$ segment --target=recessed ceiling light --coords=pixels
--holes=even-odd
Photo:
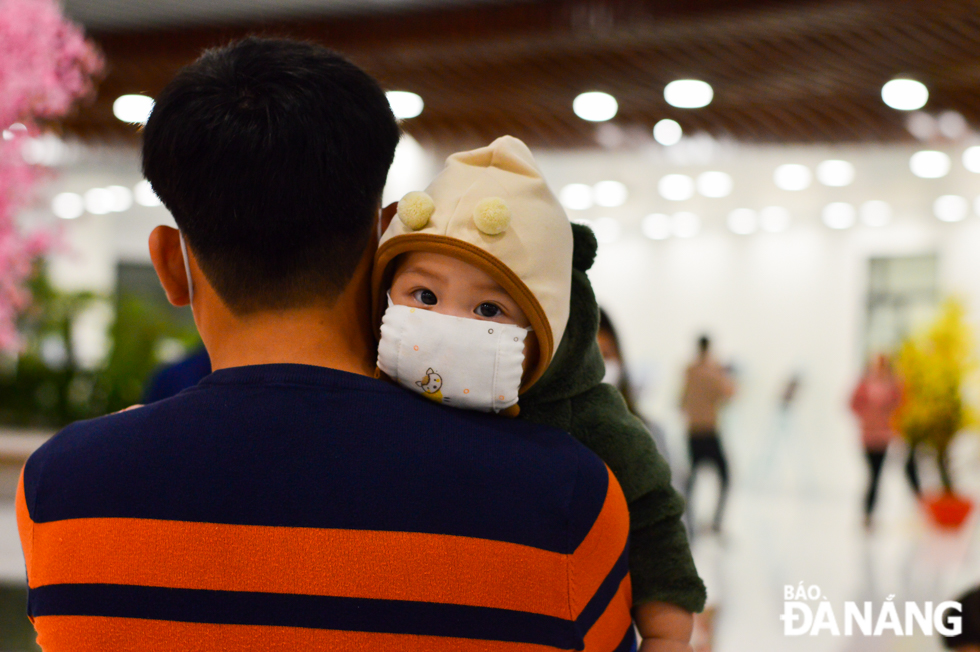
[[[94,188],[87,191],[84,195],[84,201],[86,210],[91,213],[97,215],[107,214],[112,211],[114,198],[111,192],[105,188]]]
[[[56,166],[64,161],[68,149],[63,141],[52,133],[26,139],[21,150],[21,154],[24,161],[30,164],[46,166]]]
[[[70,192],[63,192],[54,197],[51,204],[52,212],[58,217],[62,219],[75,219],[81,216],[84,212],[84,200],[79,194]]]
[[[424,108],[424,101],[418,94],[406,91],[387,91],[386,96],[391,109],[396,119],[402,120],[414,118],[421,114]]]
[[[809,187],[811,182],[812,176],[810,170],[806,166],[799,164],[784,164],[776,168],[773,178],[776,186],[783,190],[792,191],[800,191]]]
[[[671,119],[662,119],[656,123],[653,129],[653,136],[656,141],[662,145],[667,146],[671,146],[679,142],[683,135],[683,131],[679,123]]]
[[[603,92],[593,91],[580,94],[573,100],[573,110],[577,116],[584,120],[595,122],[603,122],[612,119],[618,113],[618,103],[613,96]]]
[[[936,120],[939,132],[948,139],[953,140],[958,140],[967,133],[969,126],[965,118],[957,111],[948,110],[941,113]]]
[[[856,210],[853,205],[843,202],[834,202],[825,206],[822,212],[822,220],[829,228],[840,230],[849,228],[854,225],[856,218]]]
[[[111,194],[113,198],[111,212],[123,212],[127,210],[132,206],[133,200],[133,193],[129,188],[117,185],[113,185],[106,188]]]
[[[615,207],[620,206],[625,203],[628,198],[628,190],[626,186],[620,182],[616,181],[601,181],[593,187],[594,200],[597,205],[605,207]]]
[[[664,240],[670,237],[672,230],[671,218],[668,215],[660,213],[655,213],[645,216],[641,223],[641,232],[647,237],[653,240]]]
[[[713,89],[709,84],[700,80],[685,79],[673,81],[667,84],[664,90],[664,97],[669,105],[679,108],[699,108],[709,105],[713,98]]]
[[[695,187],[694,181],[688,176],[680,174],[670,174],[661,178],[658,183],[658,193],[665,199],[673,201],[681,201],[689,199],[693,196]]]
[[[121,121],[133,124],[145,124],[147,121],[154,107],[154,99],[144,95],[130,94],[118,97],[113,104],[113,113],[115,117]]]
[[[826,186],[837,187],[847,186],[853,181],[855,174],[854,166],[850,162],[842,160],[827,160],[820,163],[816,169],[816,175],[819,181]]]
[[[951,165],[949,157],[943,152],[932,150],[923,150],[912,155],[910,159],[910,168],[913,174],[921,178],[931,179],[944,177],[949,172]]]
[[[928,141],[935,137],[938,130],[937,120],[927,113],[920,111],[916,111],[909,114],[906,120],[906,129],[917,139],[923,141]]]
[[[933,206],[934,215],[940,220],[946,222],[959,222],[966,218],[969,211],[969,204],[965,198],[957,195],[944,195],[936,199]]]
[[[927,87],[920,82],[909,79],[895,79],[888,82],[882,87],[881,96],[885,104],[894,109],[908,111],[920,109],[927,103],[929,95]]]
[[[758,228],[758,217],[755,211],[747,208],[739,208],[730,212],[726,220],[728,228],[735,234],[744,235],[748,235],[754,233]]]
[[[969,171],[975,173],[980,173],[980,146],[973,146],[968,148],[963,152],[962,161],[965,168]]]
[[[577,183],[569,184],[562,188],[559,194],[559,200],[562,205],[569,209],[576,210],[585,210],[592,207],[594,200],[592,187],[585,184]]]
[[[718,171],[708,171],[699,175],[696,183],[698,192],[705,197],[714,198],[720,198],[728,196],[732,192],[733,186],[733,182],[731,176],[724,172]]]
[[[161,206],[162,202],[156,194],[148,180],[143,179],[133,187],[133,192],[136,203],[142,206],[149,207]]]

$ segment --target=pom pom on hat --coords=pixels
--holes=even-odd
[[[488,235],[497,235],[506,230],[510,224],[512,213],[510,208],[500,197],[488,197],[478,202],[474,208],[473,220],[476,226],[480,231]]]
[[[435,204],[433,200],[427,193],[420,191],[408,192],[397,204],[397,213],[400,219],[409,229],[418,230],[426,226],[435,210]]]

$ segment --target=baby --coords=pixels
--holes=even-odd
[[[646,650],[686,650],[694,612],[703,609],[705,590],[695,569],[682,522],[683,502],[670,485],[669,470],[641,422],[630,414],[615,388],[601,383],[604,368],[596,340],[599,309],[585,273],[596,255],[596,239],[586,227],[572,225],[542,177],[528,148],[518,139],[504,136],[485,148],[454,154],[426,191],[406,194],[381,238],[372,279],[375,292],[375,323],[381,325],[377,367],[384,375],[431,400],[457,408],[488,411],[558,427],[570,433],[604,459],[623,489],[630,509],[630,567],[635,619]]]

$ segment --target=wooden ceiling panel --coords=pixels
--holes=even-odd
[[[904,126],[906,115],[885,106],[879,97],[882,84],[900,73],[914,75],[930,87],[929,112],[955,109],[976,125],[980,123],[980,3],[972,0],[825,0],[819,1],[709,0],[668,1],[588,0],[550,0],[447,7],[391,14],[213,27],[93,33],[110,65],[98,98],[65,124],[66,129],[87,138],[136,140],[136,130],[115,120],[110,105],[116,96],[135,91],[155,96],[181,66],[195,59],[202,49],[253,33],[311,38],[348,54],[389,88],[417,91],[427,104],[422,115],[402,125],[418,139],[446,148],[481,144],[507,132],[536,144],[560,147],[600,146],[599,128],[574,116],[570,103],[579,92],[602,89],[616,96],[621,110],[611,124],[632,134],[647,133],[657,120],[671,116],[687,130],[757,142],[886,142],[911,139]],[[715,100],[704,109],[682,110],[668,106],[662,96],[664,85],[677,78],[699,78],[713,84]]]

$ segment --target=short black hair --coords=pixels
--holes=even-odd
[[[348,284],[367,245],[400,131],[383,91],[374,79],[342,56],[316,44],[285,39],[249,37],[226,46],[208,50],[198,60],[182,69],[160,94],[143,132],[143,173],[174,218],[196,256],[203,273],[229,308],[237,314],[307,305],[318,300],[334,301]]]
[[[710,347],[710,338],[706,335],[701,335],[698,340],[698,346],[699,352],[703,354],[707,352]]]

